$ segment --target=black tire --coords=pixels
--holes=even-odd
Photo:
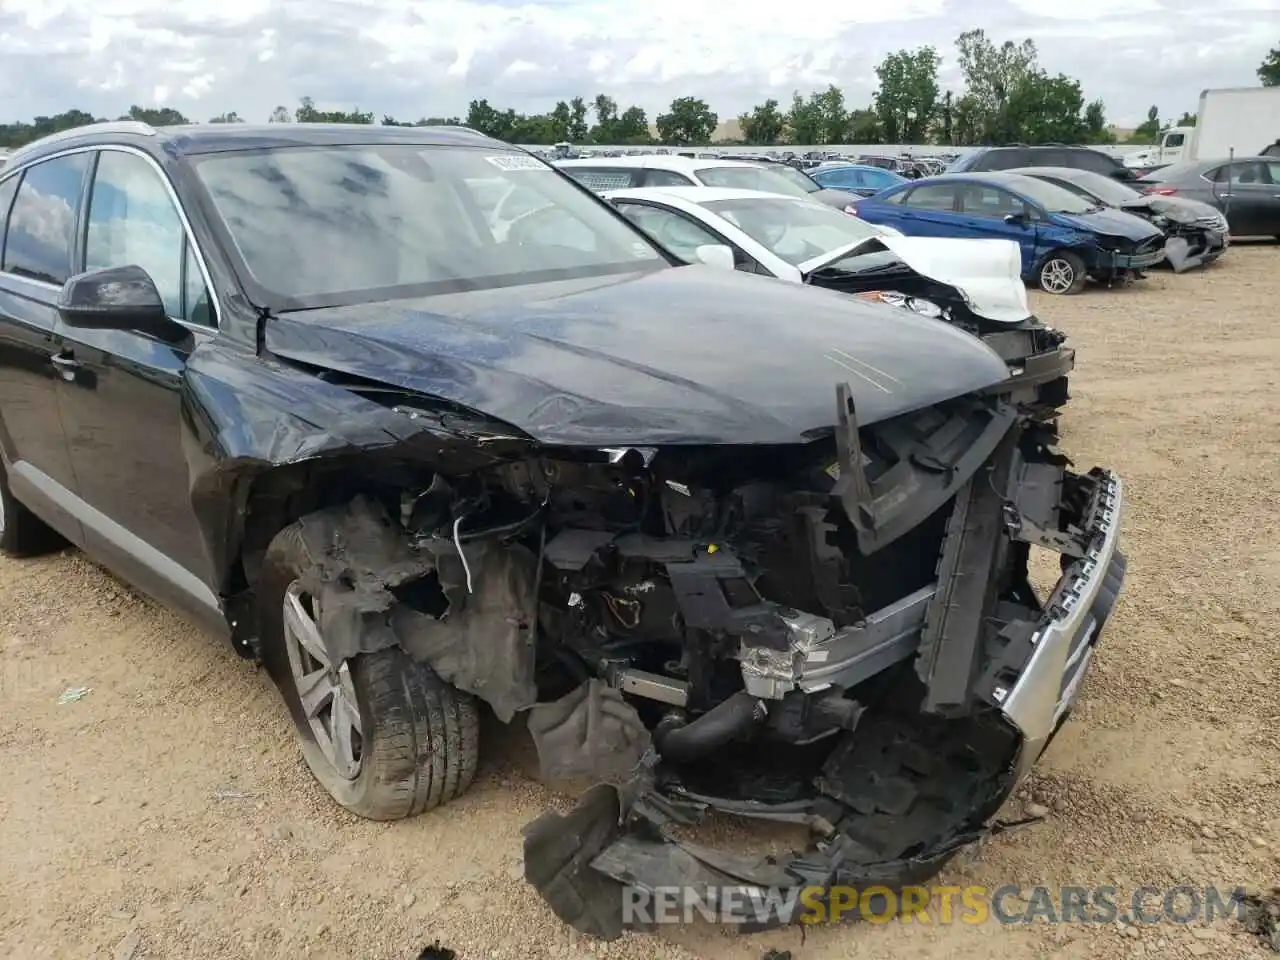
[[[9,488],[4,467],[0,462],[0,553],[15,557],[25,557],[51,552],[62,547],[64,542],[59,535],[14,498]]]
[[[474,698],[444,682],[427,665],[417,662],[397,647],[359,655],[347,663],[360,717],[360,768],[354,778],[345,778],[326,756],[304,711],[286,647],[283,609],[287,592],[308,560],[298,524],[283,529],[270,544],[264,560],[257,590],[263,659],[289,710],[308,766],[316,780],[340,806],[361,817],[385,822],[417,815],[458,797],[470,787],[475,775],[479,750],[478,714]]]
[[[1046,255],[1037,265],[1035,271],[1035,278],[1038,288],[1047,293],[1055,295],[1070,295],[1077,294],[1083,289],[1087,279],[1086,265],[1078,255],[1066,250],[1056,250]]]

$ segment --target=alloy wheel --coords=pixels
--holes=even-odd
[[[302,709],[320,751],[339,776],[347,780],[354,780],[360,773],[363,743],[360,705],[346,660],[335,667],[331,662],[323,642],[313,600],[296,580],[286,590],[283,605],[283,634],[292,677]]]
[[[1044,263],[1041,272],[1041,286],[1048,292],[1058,294],[1068,292],[1075,280],[1075,271],[1072,264],[1063,259],[1055,258]]]

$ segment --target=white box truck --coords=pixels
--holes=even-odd
[[[1233,154],[1239,156],[1280,155],[1280,86],[1207,89],[1201,93],[1195,127],[1171,127],[1162,132],[1158,145],[1125,156],[1125,165],[1136,168],[1147,168],[1185,161],[1223,157]]]

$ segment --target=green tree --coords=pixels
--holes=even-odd
[[[571,109],[568,103],[564,101],[558,101],[548,117],[550,117],[553,137],[550,142],[554,143],[570,139],[570,129],[572,122],[572,116]]]
[[[596,123],[589,133],[591,141],[598,144],[613,144],[617,139],[618,110],[616,100],[602,93],[594,97],[593,108],[596,118]]]
[[[679,146],[708,143],[718,123],[718,117],[701,98],[687,96],[673,100],[667,113],[661,114],[656,118],[656,123],[662,143]]]
[[[1197,117],[1197,113],[1185,112],[1183,113],[1175,125],[1185,127],[1192,127],[1196,125]]]
[[[941,145],[953,145],[955,141],[953,125],[954,117],[954,96],[952,90],[947,90],[944,95],[939,110],[939,120],[937,130],[937,142]]]
[[[232,111],[210,118],[209,123],[241,123],[243,121],[236,112]]]
[[[1280,46],[1271,49],[1257,69],[1256,73],[1263,86],[1280,86]]]
[[[470,101],[464,125],[486,135],[502,140],[509,140],[515,120],[514,111],[500,111],[495,108],[485,99]]]
[[[786,115],[787,126],[790,132],[789,138],[792,144],[809,145],[821,143],[822,120],[812,99],[806,100],[797,90],[793,95],[791,107]]]
[[[37,116],[30,123],[20,122],[9,124],[0,124],[0,147],[11,148],[19,147],[51,134],[98,122],[93,115],[81,110],[75,108],[53,116]]]
[[[982,143],[989,144],[1021,140],[1020,119],[1010,112],[1010,101],[1017,88],[1039,73],[1036,48],[1033,40],[1027,39],[1018,44],[1008,41],[997,47],[980,28],[960,34],[956,42],[959,61],[966,85],[966,91],[956,104],[955,130],[958,142],[964,144]]]
[[[847,123],[845,141],[849,143],[871,145],[890,141],[886,141],[883,135],[879,117],[876,111],[872,109],[856,109],[850,112]]]
[[[875,70],[880,84],[874,96],[874,104],[885,139],[890,143],[924,144],[938,112],[938,69],[941,60],[932,45],[913,50],[902,50],[888,55]]]
[[[619,144],[648,144],[652,139],[649,128],[646,111],[641,107],[633,105],[622,112],[617,121],[615,132],[616,139]]]
[[[1032,73],[1023,79],[1013,90],[1009,99],[1008,108],[1010,116],[1018,125],[1018,140],[1035,144],[1052,142],[1077,143],[1086,139],[1086,124],[1081,114],[1084,107],[1084,98],[1079,82],[1062,74],[1052,77]]]
[[[1111,131],[1105,115],[1105,106],[1102,100],[1096,99],[1088,104],[1085,109],[1083,123],[1086,142],[1096,144],[1115,143],[1115,137]]]
[[[587,105],[581,96],[570,99],[570,122],[568,126],[566,139],[575,143],[583,142],[587,139],[589,130],[587,120]]]
[[[356,124],[373,124],[374,116],[372,112],[363,112],[358,109],[350,111],[323,111],[316,108],[311,97],[303,97],[294,113],[295,122],[302,123],[333,123]]]
[[[755,145],[772,145],[778,142],[786,125],[786,119],[780,111],[778,100],[768,99],[762,104],[755,106],[750,112],[739,115],[738,119],[745,143]]]
[[[1146,121],[1135,128],[1130,138],[1130,142],[1137,143],[1153,144],[1157,141],[1161,128],[1158,107],[1153,105],[1149,108]]]
[[[826,90],[812,94],[810,98],[819,126],[820,138],[817,143],[841,143],[846,139],[849,120],[849,113],[846,108],[843,91],[832,83]]]
[[[165,107],[159,108],[145,108],[135,105],[130,107],[128,113],[118,119],[125,120],[133,120],[155,126],[183,125],[190,122],[185,116],[175,109]]]
[[[287,107],[280,105],[275,107],[268,118],[268,122],[275,123],[286,122],[292,122],[292,117]]]

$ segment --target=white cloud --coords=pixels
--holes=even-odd
[[[1201,88],[1255,84],[1254,70],[1270,46],[1280,40],[1280,7],[1275,0],[1224,0],[1207,7],[1198,0],[897,0],[891,3],[843,3],[804,8],[774,0],[744,0],[727,6],[676,0],[624,5],[616,0],[297,0],[94,0],[4,0],[0,7],[0,89],[6,90],[4,122],[78,106],[100,115],[119,115],[132,104],[152,106],[158,98],[199,120],[233,109],[247,119],[264,120],[273,107],[310,95],[321,108],[361,108],[406,118],[464,113],[470,99],[525,111],[549,109],[556,100],[607,92],[623,106],[638,102],[653,116],[676,96],[700,95],[725,119],[770,96],[786,103],[794,89],[807,91],[836,82],[854,105],[868,102],[875,83],[874,66],[886,52],[931,42],[944,54],[943,81],[957,83],[952,43],[959,32],[980,25],[996,40],[1035,38],[1044,67],[1078,77],[1089,97],[1103,97],[1112,120],[1138,122],[1152,102],[1168,117],[1193,108]]]

